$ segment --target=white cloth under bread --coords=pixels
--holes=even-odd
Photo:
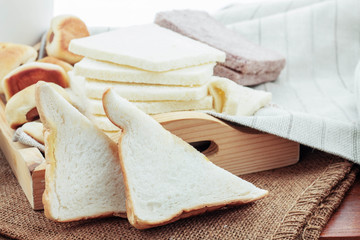
[[[311,1],[305,0],[292,1],[288,0],[266,1],[247,1],[220,11],[215,16],[230,28],[238,32],[249,40],[283,54],[286,58],[287,64],[277,81],[260,85],[255,88],[272,92],[273,102],[281,107],[266,107],[250,117],[233,117],[211,112],[213,115],[283,137],[290,139],[315,148],[344,157],[360,164],[360,144],[359,83],[360,79],[359,72],[355,78],[355,70],[360,58],[360,1],[354,0],[315,0]],[[358,90],[354,91],[356,85]]]

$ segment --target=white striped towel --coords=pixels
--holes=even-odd
[[[232,117],[210,112],[212,115],[299,142],[305,145],[344,157],[360,164],[360,82],[360,63],[355,77],[356,66],[360,59],[360,0],[301,0],[295,1],[287,0],[265,1],[248,1],[227,7],[218,12],[215,17],[231,29],[239,33],[247,39],[260,45],[277,51],[285,56],[287,61],[287,66],[276,81],[259,85],[254,88],[272,92],[274,104],[282,107],[270,106],[257,112],[255,116],[249,117]]]

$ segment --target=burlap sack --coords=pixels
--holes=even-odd
[[[117,217],[68,223],[55,223],[45,218],[42,211],[33,211],[30,206],[3,156],[0,159],[0,233],[5,237],[21,239],[300,239],[316,239],[334,210],[340,203],[345,193],[354,181],[358,169],[347,161],[337,157],[317,151],[313,152],[309,149],[303,149],[301,160],[298,164],[280,169],[245,175],[241,177],[263,188],[269,190],[270,194],[267,198],[247,205],[218,211],[178,221],[169,225],[148,230],[136,230],[126,220]]]

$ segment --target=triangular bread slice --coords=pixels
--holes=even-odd
[[[189,67],[171,71],[161,72],[157,72],[147,71],[133,67],[106,62],[95,60],[86,57],[79,62],[75,64],[74,68],[75,74],[88,78],[100,80],[104,80],[117,82],[138,83],[169,85],[196,86],[205,84],[213,74],[215,63],[212,63]]]
[[[118,142],[119,153],[124,179],[126,195],[127,215],[129,222],[137,228],[142,229],[163,225],[183,218],[228,206],[244,204],[267,196],[267,192],[213,164],[203,155],[186,142],[167,131],[155,120],[138,109],[131,103],[117,95],[114,91],[108,90],[103,97],[103,102],[106,114],[111,121],[122,129],[123,133]]]
[[[39,82],[36,89],[36,101],[41,120],[44,125],[44,132],[46,167],[45,180],[45,191],[43,195],[44,212],[47,217],[56,221],[63,222],[114,215],[123,216],[126,210],[123,179],[120,167],[116,144],[60,95],[44,82]]]

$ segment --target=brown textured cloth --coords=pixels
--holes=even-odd
[[[169,225],[147,230],[138,230],[132,227],[125,219],[115,218],[109,218],[68,223],[55,223],[45,218],[42,211],[33,212],[3,156],[0,156],[0,233],[5,237],[24,239],[295,239],[299,238],[310,239],[318,238],[323,227],[333,212],[340,203],[345,193],[354,181],[358,169],[352,163],[331,155],[317,151],[313,152],[306,148],[302,153],[301,161],[295,165],[279,169],[241,176],[259,187],[269,190],[270,195],[266,198],[257,202],[234,208],[214,212],[178,221]]]

